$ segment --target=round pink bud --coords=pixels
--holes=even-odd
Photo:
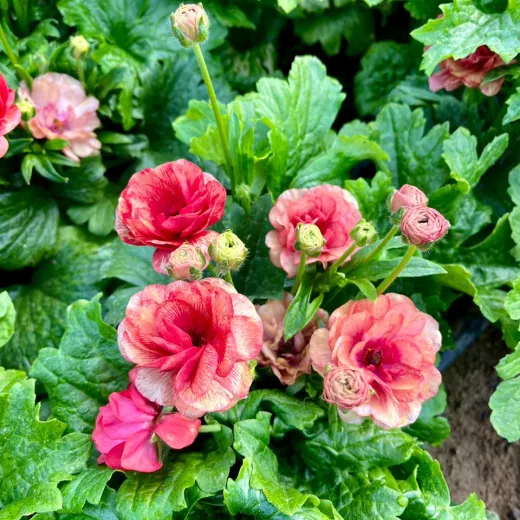
[[[207,268],[209,261],[207,257],[203,253],[201,249],[190,244],[186,243],[179,247],[171,253],[168,260],[167,269],[171,276],[179,280],[190,280],[202,278],[202,271]]]
[[[351,409],[367,402],[370,396],[370,387],[360,370],[350,368],[334,367],[326,373],[324,380],[324,391],[323,396],[325,400],[331,404],[337,405],[341,410]]]
[[[397,212],[402,208],[406,208],[425,207],[428,202],[426,195],[419,189],[414,186],[406,184],[402,186],[399,190],[395,191],[391,201],[391,210],[392,214]]]
[[[405,242],[416,246],[420,248],[425,247],[434,243],[441,239],[447,232],[451,224],[435,209],[426,207],[415,207],[407,210],[402,220],[401,227],[401,231]]]

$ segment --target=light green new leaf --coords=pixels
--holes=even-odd
[[[496,367],[497,372],[501,379],[508,380],[513,378],[520,374],[520,349],[518,344],[514,352],[502,358]]]
[[[0,348],[4,346],[9,341],[13,334],[15,329],[16,310],[8,293],[5,291],[0,293]]]
[[[69,430],[90,433],[93,429],[99,408],[107,403],[109,395],[113,392],[120,391],[128,386],[127,374],[131,366],[122,358],[117,345],[117,334],[115,329],[103,322],[101,315],[101,306],[97,298],[90,302],[81,299],[70,306],[68,313],[68,325],[61,341],[59,349],[51,348],[42,349],[32,367],[31,375],[43,383],[49,396],[53,414],[68,425]]]
[[[494,140],[485,147],[480,157],[477,154],[477,140],[467,129],[460,127],[447,139],[444,142],[444,150],[443,157],[450,168],[450,174],[453,179],[463,184],[465,193],[476,186],[482,176],[502,155],[505,151],[508,145],[509,138],[508,134],[502,134],[494,138]]]
[[[505,125],[520,119],[520,88],[517,88],[516,93],[511,96],[506,102],[508,106],[507,112],[503,119],[502,124]]]
[[[479,46],[485,45],[498,54],[506,63],[512,60],[520,51],[520,11],[516,0],[509,0],[507,9],[499,13],[484,13],[477,8],[472,0],[454,0],[454,2],[441,5],[443,17],[430,20],[424,25],[411,33],[413,37],[429,47],[425,53],[421,68],[425,70],[427,75],[431,75],[436,65],[447,58],[462,59],[473,53]]]
[[[484,503],[480,500],[477,497],[473,492],[463,504],[456,506],[450,507],[449,511],[452,520],[486,520],[487,517]]]
[[[61,495],[57,487],[60,482],[67,480],[83,469],[90,452],[91,444],[89,435],[74,433],[62,437],[66,425],[55,419],[48,421],[39,421],[39,405],[35,405],[34,380],[23,379],[19,372],[11,372],[0,369],[0,430],[2,434],[0,438],[0,503],[5,508],[0,511],[0,520],[16,520],[23,516],[38,512],[58,511],[62,504]]]
[[[491,397],[489,405],[493,411],[490,419],[493,426],[499,435],[505,438],[510,442],[517,442],[520,438],[520,376],[503,382],[499,384],[495,392]]]

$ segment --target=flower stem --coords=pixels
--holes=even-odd
[[[333,273],[337,270],[354,251],[357,246],[354,242],[343,254],[340,258],[333,263],[330,269],[330,272]]]
[[[77,57],[76,58],[76,64],[78,76],[80,81],[83,85],[85,87],[86,87],[85,76],[83,68],[82,62],[79,56]]]
[[[6,34],[3,27],[2,23],[0,23],[0,40],[4,47],[5,51],[17,74],[20,80],[26,80],[21,73],[18,68],[19,67],[19,63],[18,59],[16,55],[13,51],[10,45]],[[30,87],[32,85],[27,85]]]
[[[228,270],[224,276],[224,279],[231,285],[234,287],[234,283],[232,278],[230,270],[229,272]]]
[[[229,146],[222,116],[219,107],[216,95],[208,69],[206,64],[200,44],[194,42],[193,47],[209,96],[215,117],[225,158],[227,170],[229,175],[233,192],[235,191],[236,185]]]
[[[363,263],[368,263],[377,255],[382,251],[399,230],[400,226],[394,225],[383,238],[379,243],[375,249],[363,260]]]
[[[199,430],[200,433],[206,433],[217,432],[221,430],[221,425],[217,423],[218,424],[210,424],[202,425]]]
[[[377,296],[381,295],[393,282],[401,273],[405,268],[409,262],[416,251],[418,247],[410,245],[406,253],[399,264],[396,267],[381,283],[377,288]]]
[[[296,279],[292,289],[292,294],[295,295],[300,285],[304,275],[305,271],[306,264],[307,258],[307,254],[301,251],[301,255],[299,267]]]

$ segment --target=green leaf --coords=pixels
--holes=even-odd
[[[41,176],[53,182],[64,183],[68,182],[68,178],[64,177],[58,173],[49,159],[49,158],[44,155],[27,154],[23,159],[21,169],[24,178],[28,185],[31,180],[33,169],[36,169]]]
[[[518,345],[514,352],[502,358],[496,368],[498,374],[500,378],[504,380],[508,380],[513,378],[520,374],[520,349]]]
[[[502,124],[505,125],[520,119],[520,88],[517,88],[516,93],[509,97],[506,103],[508,106],[506,114],[503,119]]]
[[[336,80],[327,76],[325,67],[317,58],[306,56],[296,58],[293,63],[289,75],[288,81],[270,78],[261,79],[257,85],[258,95],[253,97],[257,114],[271,129],[271,143],[275,140],[287,143],[287,155],[278,161],[273,159],[271,163],[277,168],[269,173],[268,187],[275,198],[287,187],[305,163],[319,152],[328,133],[337,115],[342,102],[345,98],[340,83]]]
[[[71,305],[68,312],[68,322],[66,331],[61,340],[59,349],[47,348],[40,350],[31,370],[31,375],[43,383],[49,396],[53,414],[68,425],[69,430],[90,433],[94,427],[99,408],[107,403],[110,393],[125,389],[128,384],[127,376],[130,366],[121,356],[117,344],[117,331],[102,321],[101,308],[97,298],[90,302],[80,300]]]
[[[310,299],[313,289],[313,279],[307,276],[303,279],[297,292],[287,311],[284,321],[284,337],[286,342],[300,331],[307,326],[309,322],[313,319],[323,299],[322,293],[311,302]]]
[[[353,166],[364,160],[372,160],[381,170],[386,168],[385,162],[390,159],[377,143],[361,135],[351,137],[339,136],[328,150],[309,160],[297,174],[291,183],[290,188],[306,188],[325,183],[330,184],[342,184]]]
[[[482,501],[478,500],[476,494],[471,494],[467,500],[462,504],[458,506],[450,507],[449,511],[453,520],[486,520],[487,517],[484,503]]]
[[[83,469],[89,455],[91,443],[88,434],[73,433],[62,437],[65,425],[57,420],[39,421],[39,405],[35,405],[34,380],[22,379],[17,372],[14,382],[12,372],[0,370],[0,388],[4,388],[0,394],[0,429],[2,433],[0,440],[0,503],[4,508],[0,513],[0,518],[12,520],[37,512],[46,512],[60,509],[62,504],[61,496],[57,487],[60,482],[71,479],[73,475]]]
[[[436,65],[446,58],[463,59],[472,53],[480,46],[485,45],[498,54],[506,63],[511,61],[520,51],[520,14],[515,0],[509,0],[507,9],[500,13],[485,13],[476,8],[472,0],[456,0],[450,4],[442,4],[443,17],[431,20],[411,33],[414,38],[429,47],[424,56],[421,67],[430,76]]]
[[[196,486],[209,495],[213,495],[223,489],[227,480],[230,467],[235,463],[235,456],[232,448],[222,451],[211,451],[207,453],[181,453],[176,456],[173,463],[169,464],[162,470],[152,474],[132,473],[117,492],[117,510],[122,520],[170,520],[173,512],[188,508],[185,495],[188,490]]]
[[[360,278],[362,279],[355,279],[353,280],[347,279],[347,282],[356,285],[363,295],[373,301],[375,301],[377,297],[377,292],[376,288],[369,280]]]
[[[439,13],[439,6],[443,0],[407,0],[405,3],[405,7],[410,13],[413,18],[420,20],[426,20],[435,18]]]
[[[4,346],[10,339],[14,333],[16,316],[16,311],[12,301],[8,293],[5,291],[0,293],[0,348]]]
[[[173,123],[176,137],[185,144],[189,144],[193,138],[202,136],[208,129],[208,127],[216,125],[212,108],[209,102],[197,100],[190,100],[189,107],[185,114],[178,117]],[[219,104],[220,111],[222,115],[227,115],[227,109],[224,105]]]
[[[273,204],[270,194],[265,194],[255,202],[247,219],[243,220],[243,227],[233,230],[244,242],[249,251],[248,258],[239,272],[233,276],[237,290],[251,299],[281,299],[283,290],[283,284],[286,276],[284,271],[274,266],[269,259],[269,251],[265,243],[265,237],[271,226],[268,217]]]
[[[35,265],[43,259],[53,254],[56,250],[59,212],[56,204],[43,189],[34,187],[26,187],[16,191],[0,193],[0,269],[13,270]]]
[[[361,71],[356,74],[355,81],[355,102],[359,113],[363,116],[376,114],[385,104],[391,96],[393,91],[407,76],[415,67],[416,63],[415,54],[410,45],[399,44],[392,41],[383,41],[372,44],[361,60]]]
[[[390,156],[389,168],[392,173],[393,184],[398,187],[404,184],[412,184],[425,191],[427,195],[444,185],[449,178],[449,173],[442,156],[444,139],[449,138],[448,123],[433,126],[427,134],[425,134],[426,119],[421,109],[417,109],[412,112],[408,106],[399,105],[392,103],[385,106],[379,113],[376,119],[376,125],[379,132],[379,142],[384,151]]]
[[[502,134],[494,138],[494,140],[485,147],[480,157],[477,154],[477,139],[471,135],[469,131],[464,128],[460,127],[447,139],[444,142],[444,150],[443,157],[450,168],[450,174],[453,179],[463,184],[465,193],[475,187],[484,173],[500,158],[507,148],[509,138],[508,134]]]
[[[520,438],[520,376],[500,383],[491,398],[489,404],[490,408],[493,410],[490,419],[493,426],[499,435],[505,438],[510,442],[517,442]]]

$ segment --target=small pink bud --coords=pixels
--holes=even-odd
[[[325,400],[331,404],[337,405],[341,410],[351,409],[364,403],[370,398],[370,388],[363,376],[362,371],[349,368],[334,367],[326,373],[324,380],[324,391],[323,396]]]
[[[397,212],[402,208],[406,208],[425,207],[428,202],[426,195],[419,189],[414,186],[406,184],[402,186],[399,190],[395,191],[391,201],[391,210],[392,214]]]
[[[415,207],[407,210],[402,220],[401,229],[403,240],[407,243],[423,248],[432,244],[440,240],[447,232],[451,224],[435,209],[426,207]]]
[[[209,19],[201,3],[197,4],[182,4],[170,17],[171,25],[173,33],[184,47],[190,47],[196,43],[201,43],[208,39],[209,31]]]
[[[208,259],[199,248],[189,244],[184,244],[171,253],[168,260],[167,269],[171,276],[179,280],[190,280],[202,278],[202,273],[209,263]]]

